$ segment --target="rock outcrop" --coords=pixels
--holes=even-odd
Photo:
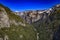
[[[0,7],[0,28],[3,27],[10,27],[9,19],[7,13],[3,7]]]

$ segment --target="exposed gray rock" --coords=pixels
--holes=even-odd
[[[4,38],[4,40],[9,40],[8,35],[5,35]]]
[[[5,8],[0,7],[0,11],[1,9],[0,14],[0,28],[3,27],[10,27],[9,20],[8,16],[5,10],[3,9]]]

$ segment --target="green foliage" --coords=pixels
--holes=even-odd
[[[32,26],[28,26],[24,27],[20,25],[20,26],[11,25],[11,27],[9,28],[1,28],[0,31],[0,36],[2,33],[3,37],[4,35],[8,35],[9,36],[9,40],[36,40],[36,33],[33,29]],[[22,38],[20,38],[20,35],[22,35]]]

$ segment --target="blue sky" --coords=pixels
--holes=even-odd
[[[60,4],[60,0],[0,0],[0,4],[1,3],[4,5],[8,7],[13,11],[19,11],[32,10],[42,10],[50,8],[55,5],[58,4]]]

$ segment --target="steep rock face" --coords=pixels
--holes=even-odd
[[[51,7],[49,10],[37,10],[33,11],[33,10],[23,12],[22,11],[23,15],[19,15],[22,13],[16,13],[23,18],[26,22],[30,24],[42,19],[46,19],[47,15],[48,17],[52,11]]]
[[[10,27],[9,20],[7,13],[4,8],[0,7],[0,28],[3,27]]]

